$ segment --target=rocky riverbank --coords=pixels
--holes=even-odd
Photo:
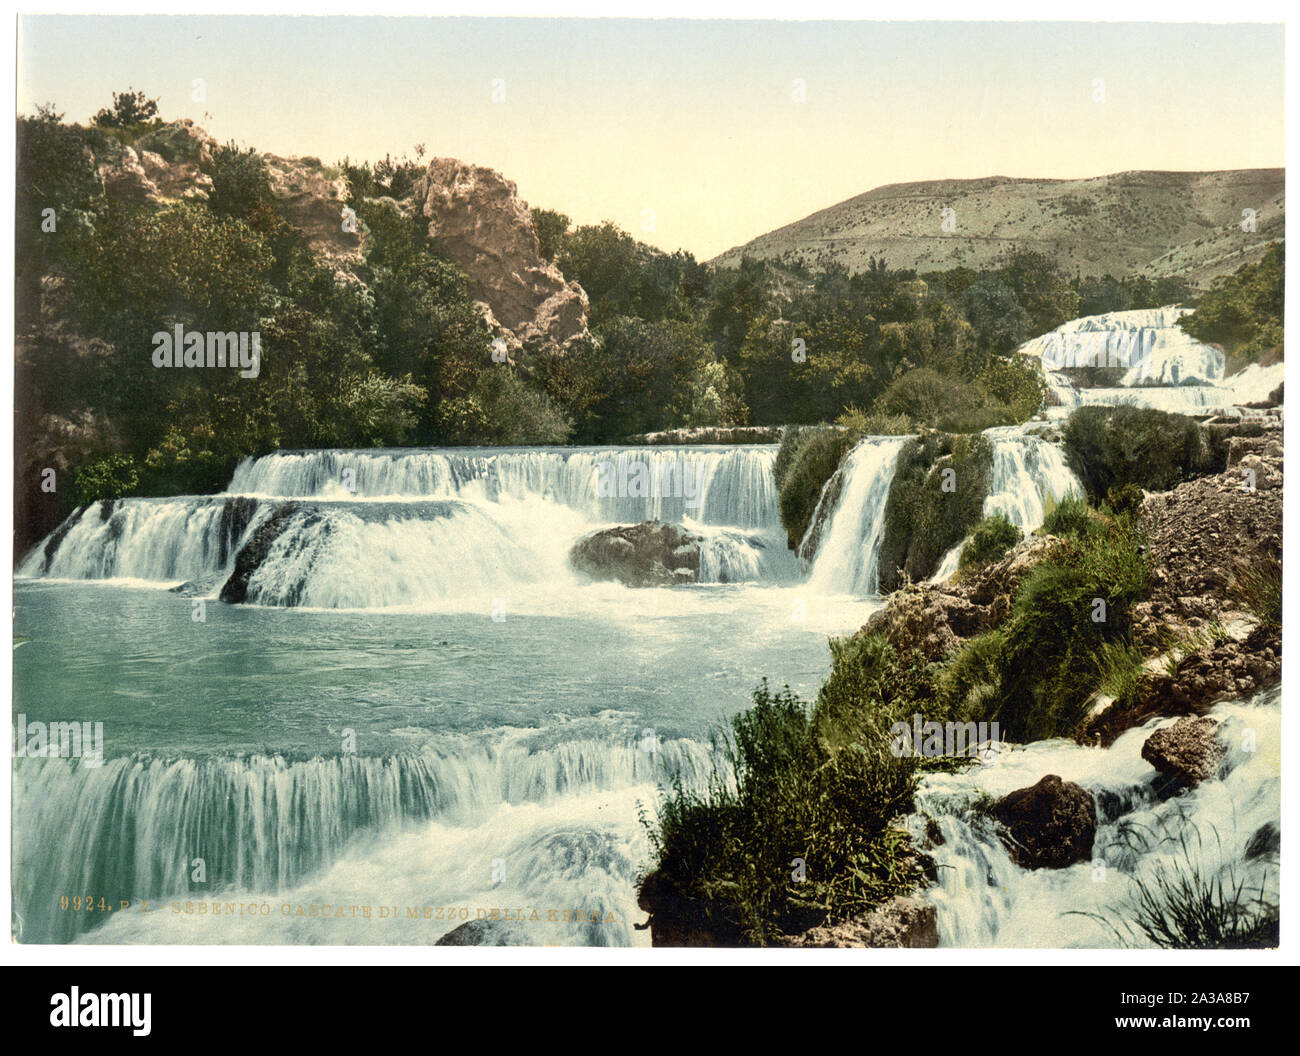
[[[1225,470],[1158,492],[1143,492],[1129,520],[1110,521],[1102,512],[1079,513],[1093,528],[1058,527],[1061,537],[1041,530],[989,563],[965,568],[944,582],[907,583],[891,595],[850,641],[890,652],[893,674],[878,675],[909,686],[917,700],[974,699],[982,692],[1003,695],[1015,686],[1016,672],[991,673],[986,667],[1008,662],[1038,616],[1052,620],[1034,591],[1050,582],[1041,572],[1095,572],[1098,594],[1106,589],[1109,561],[1123,559],[1123,546],[1135,545],[1142,572],[1118,564],[1112,574],[1125,578],[1129,591],[1105,616],[1123,625],[1118,637],[1102,639],[1127,666],[1118,678],[1107,670],[1075,725],[1058,730],[1085,746],[1111,746],[1122,734],[1160,718],[1169,719],[1142,736],[1141,759],[1151,766],[1153,793],[1162,799],[1184,793],[1219,775],[1227,751],[1218,720],[1206,714],[1220,702],[1246,698],[1281,681],[1280,611],[1283,472],[1281,434],[1270,428],[1259,436],[1229,436]],[[1093,859],[1096,831],[1105,811],[1089,790],[1054,773],[977,807],[1020,869],[1061,869]],[[923,897],[929,871],[922,868],[915,894],[893,895],[875,909],[836,923],[769,937],[767,942],[787,946],[920,946],[937,944],[932,909]],[[706,897],[688,897],[656,871],[646,878],[640,895],[656,945],[735,945],[741,936]],[[836,694],[827,692],[842,674],[834,674],[818,699],[817,710],[826,710]],[[934,829],[916,844],[931,851],[941,838]],[[1085,538],[1104,539],[1119,530],[1122,543],[1086,544]],[[852,689],[857,702],[876,692],[865,686]],[[1046,683],[1054,674],[1045,668],[1028,677]],[[1002,689],[979,690],[978,682],[991,678]],[[926,852],[905,849],[903,855],[922,862]],[[984,653],[989,641],[1004,651]]]

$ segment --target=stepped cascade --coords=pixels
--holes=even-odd
[[[1134,404],[1172,412],[1196,414],[1214,411],[1242,415],[1241,404],[1263,402],[1283,380],[1283,364],[1264,367],[1254,364],[1226,378],[1224,351],[1192,337],[1177,324],[1191,310],[1176,305],[1159,308],[1114,312],[1074,319],[1020,346],[1017,353],[1039,360],[1058,408],[1069,408],[1089,404],[1111,405]],[[1066,372],[1085,368],[1109,368],[1121,373],[1114,386],[1080,387]]]
[[[877,605],[886,508],[906,436],[862,438],[824,487],[798,551],[788,549],[773,472],[777,445],[292,451],[244,460],[221,495],[105,500],[76,511],[23,559],[17,573],[18,683],[43,689],[17,699],[27,725],[103,715],[105,752],[98,762],[31,752],[15,760],[15,931],[24,942],[429,942],[501,905],[538,912],[517,926],[536,944],[645,944],[633,887],[650,850],[636,816],[674,776],[698,790],[717,778],[708,744],[721,707],[747,699],[757,674],[781,678],[810,701],[827,674],[826,635],[851,633]],[[1108,944],[1091,913],[1122,886],[1095,885],[1085,864],[1050,877],[1019,868],[966,807],[1054,772],[1089,787],[1104,808],[1098,844],[1109,869],[1133,878],[1179,867],[1163,845],[1126,845],[1120,836],[1171,820],[1132,730],[1106,750],[1048,741],[1008,751],[999,766],[925,777],[910,824],[921,843],[938,827],[940,882],[929,890],[942,945]],[[1177,330],[1178,309],[1079,319],[1020,350],[1041,357],[1059,404],[1042,420],[984,431],[992,454],[983,506],[1031,534],[1055,502],[1080,489],[1055,434],[1067,408],[1090,401],[1202,410],[1264,397],[1281,382],[1281,367],[1254,367],[1225,379],[1222,355]],[[1246,852],[1276,818],[1275,761],[1234,752],[1224,773],[1181,804],[1218,850],[1195,867],[1272,889],[1273,861]],[[597,530],[655,519],[682,525],[699,544],[698,584],[640,588],[587,580],[568,564],[572,546]],[[156,900],[166,913],[90,915],[65,912],[49,892]],[[1111,389],[1080,388],[1059,364],[1112,355],[1134,360]],[[1279,720],[1273,692],[1216,707],[1216,718],[1266,731]],[[406,913],[435,903],[457,914],[414,927]],[[340,908],[358,902],[393,910],[388,918],[351,917]],[[944,556],[936,577],[956,571],[961,543]]]

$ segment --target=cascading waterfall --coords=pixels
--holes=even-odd
[[[1283,364],[1264,367],[1254,364],[1227,378],[1223,350],[1192,338],[1177,322],[1192,310],[1176,306],[1108,313],[1071,320],[1051,332],[1027,341],[1017,353],[1038,359],[1058,407],[1068,409],[1083,405],[1133,405],[1189,414],[1216,412],[1241,415],[1241,404],[1263,402],[1283,380]],[[1120,368],[1124,371],[1116,387],[1077,387],[1065,370],[1096,367]]]
[[[15,759],[15,924],[23,941],[432,941],[453,925],[423,932],[400,920],[382,932],[363,922],[225,921],[216,939],[182,915],[94,917],[58,911],[56,898],[81,892],[155,899],[399,900],[571,907],[618,916],[617,926],[575,924],[540,941],[635,943],[633,882],[647,855],[630,820],[676,774],[691,789],[705,786],[713,760],[679,702],[690,694],[669,672],[708,686],[729,685],[724,710],[752,689],[720,680],[750,677],[772,655],[790,665],[789,599],[778,589],[743,594],[729,585],[787,586],[806,574],[805,591],[844,604],[852,619],[803,632],[818,639],[807,683],[823,679],[824,635],[860,625],[864,598],[877,592],[885,509],[905,436],[862,439],[824,488],[807,537],[807,572],[786,547],[772,471],[776,446],[323,451],[283,452],[242,462],[224,495],[99,502],[73,515],[21,562],[18,579],[188,585],[211,598],[239,573],[252,609],[220,608],[226,639],[192,620],[189,601],[131,589],[140,651],[125,638],[83,670],[62,675],[48,627],[66,628],[88,584],[21,588],[48,600],[46,635],[16,654],[38,690],[57,689],[30,710],[75,709],[105,672],[120,679],[108,715],[119,753],[99,766],[67,758]],[[1224,840],[1204,869],[1238,868],[1267,887],[1277,873],[1269,857],[1247,857],[1244,848],[1276,815],[1276,758],[1232,750],[1227,778],[1164,801],[1139,753],[1143,731],[1130,731],[1105,751],[1054,741],[1002,753],[998,766],[925,778],[918,798],[917,839],[937,824],[940,885],[930,891],[944,944],[1114,944],[1080,909],[1104,914],[1137,874],[1172,865],[1161,850],[1133,848],[1131,833],[1172,827],[1189,815],[1200,833]],[[1056,374],[1063,400],[1202,408],[1261,399],[1281,381],[1281,365],[1222,378],[1222,360],[1187,345],[1167,312],[1117,327],[1094,322],[1043,337],[1038,354],[1136,355],[1143,370],[1112,390],[1080,390]],[[977,808],[986,796],[1026,786],[1051,771],[1094,790],[1102,817],[1097,847],[1114,882],[1094,883],[1092,865],[1035,874],[1014,866]],[[568,549],[589,531],[659,517],[700,536],[700,581],[728,589],[639,591],[582,582],[568,567]],[[984,514],[1002,513],[1027,533],[1078,483],[1040,422],[985,431],[994,451]],[[376,691],[293,692],[300,641],[261,649],[261,638],[290,623],[321,662],[369,672],[415,663],[410,682],[375,677]],[[1276,745],[1277,696],[1217,707],[1232,736],[1243,722]],[[343,713],[375,739],[369,752],[318,755],[321,727]],[[231,656],[249,667],[188,713],[195,678],[224,679]],[[176,748],[156,752],[154,710],[167,703],[166,721],[184,729]],[[647,750],[640,733],[659,721],[680,734]],[[360,648],[348,638],[369,625],[380,626],[384,645]],[[489,601],[507,599],[512,622],[488,625]],[[510,879],[488,881],[488,860],[509,858]],[[213,887],[196,886],[189,865],[204,858]],[[180,659],[169,644],[190,635],[196,652]],[[633,628],[606,637],[605,613]],[[237,573],[240,553],[257,550],[256,565]],[[215,640],[229,647],[222,661],[209,663]],[[234,728],[246,745],[220,752]],[[710,633],[726,644],[726,656],[708,649]],[[258,719],[276,715],[264,741]],[[958,546],[939,573],[956,569]],[[742,655],[746,634],[760,652]]]
[[[69,941],[99,921],[93,916],[58,910],[57,895],[91,892],[131,892],[135,898],[208,897],[231,891],[276,893],[328,868],[360,834],[373,835],[423,822],[471,826],[503,806],[544,805],[560,797],[663,783],[677,774],[687,787],[702,787],[713,762],[705,745],[689,740],[664,741],[651,752],[631,738],[623,744],[578,740],[533,751],[516,738],[502,743],[429,748],[418,754],[372,757],[349,755],[292,761],[279,757],[183,759],[117,758],[95,768],[62,758],[19,760],[15,768],[16,864],[15,908],[23,942]],[[215,888],[190,884],[191,860],[201,856],[209,875],[224,878]]]
[[[582,513],[593,523],[624,523],[650,519],[755,529],[778,527],[775,484],[771,474],[776,447],[748,445],[733,447],[664,447],[575,449],[328,451],[279,453],[243,461],[234,472],[229,491],[240,495],[345,499],[453,498],[494,503],[540,498]],[[644,491],[637,485],[637,466],[644,467]]]
[[[1019,426],[996,427],[983,431],[993,449],[987,492],[982,509],[983,516],[1004,515],[1027,536],[1043,524],[1049,506],[1072,494],[1083,494],[1082,486],[1066,462],[1062,448],[1038,435],[1038,426],[1030,423]],[[965,544],[964,540],[948,551],[931,579],[936,582],[943,582],[958,570],[961,552]]]
[[[667,447],[612,449],[324,451],[279,453],[242,462],[235,470],[227,496],[103,502],[75,515],[22,562],[19,576],[97,580],[118,578],[163,583],[200,580],[216,593],[242,545],[281,510],[285,517],[248,583],[245,601],[252,604],[330,608],[385,608],[460,601],[481,608],[485,599],[522,588],[575,583],[566,552],[582,534],[616,523],[658,519],[685,524],[703,537],[700,580],[707,583],[782,582],[797,576],[797,564],[781,544],[773,471],[774,445],[738,447]]]
[[[1121,926],[1134,918],[1133,904],[1140,882],[1153,887],[1162,878],[1174,885],[1197,876],[1212,885],[1221,879],[1229,892],[1243,881],[1249,899],[1262,891],[1267,901],[1278,902],[1279,872],[1275,834],[1280,821],[1280,687],[1250,699],[1217,705],[1210,714],[1222,721],[1221,737],[1228,746],[1223,778],[1207,780],[1190,792],[1168,798],[1159,776],[1139,754],[1152,729],[1175,720],[1157,720],[1122,734],[1110,748],[1085,747],[1062,739],[999,751],[996,764],[952,774],[931,774],[922,779],[909,829],[938,865],[938,884],[922,895],[936,907],[941,946],[1088,947],[1149,944],[1138,931]],[[1027,870],[1013,863],[983,808],[989,799],[1032,785],[1049,773],[1091,790],[1099,813],[1093,860],[1063,869]],[[1121,925],[1119,939],[1110,924]]]
[[[55,532],[24,559],[17,572],[18,576],[81,579],[125,578],[162,582],[200,578],[227,570],[245,537],[271,513],[272,504],[251,499],[212,497],[178,499],[133,499],[96,503],[71,515]]]
[[[862,440],[849,454],[844,464],[844,481],[837,505],[830,517],[809,578],[810,590],[819,593],[875,594],[879,581],[878,556],[884,529],[884,511],[900,453],[907,440],[903,437],[869,437]]]

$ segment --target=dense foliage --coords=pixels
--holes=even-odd
[[[1194,420],[1184,415],[1131,406],[1086,406],[1078,409],[1071,415],[1064,432],[1064,442],[1069,463],[1095,502],[1105,499],[1113,487],[1131,484],[1150,490],[1168,490],[1183,481],[1206,471],[1210,456],[1203,432]]]
[[[1021,530],[1004,514],[998,513],[983,519],[975,526],[960,555],[959,568],[985,564],[999,559],[1022,538]]]
[[[1180,324],[1188,333],[1202,341],[1218,343],[1231,355],[1250,361],[1283,344],[1285,249],[1283,243],[1271,243],[1259,263],[1243,266],[1231,275],[1221,277],[1196,303],[1194,313],[1181,319]]]

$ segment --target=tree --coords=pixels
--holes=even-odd
[[[1271,243],[1258,263],[1243,265],[1233,275],[1217,279],[1213,287],[1200,298],[1193,314],[1180,318],[1180,326],[1198,340],[1221,344],[1230,354],[1253,357],[1283,344],[1285,261],[1285,251],[1282,243]]]
[[[148,98],[144,92],[129,88],[125,93],[113,92],[113,108],[102,108],[93,118],[93,123],[97,126],[107,128],[129,128],[155,118],[158,112],[158,100]]]
[[[261,156],[253,149],[241,149],[232,141],[213,152],[210,160],[203,167],[203,171],[212,178],[213,186],[207,200],[209,208],[220,216],[244,218],[260,204],[270,202],[273,197],[269,177]]]
[[[558,212],[544,209],[534,209],[532,213],[533,224],[538,238],[540,255],[548,262],[554,262],[571,224],[570,217]]]

